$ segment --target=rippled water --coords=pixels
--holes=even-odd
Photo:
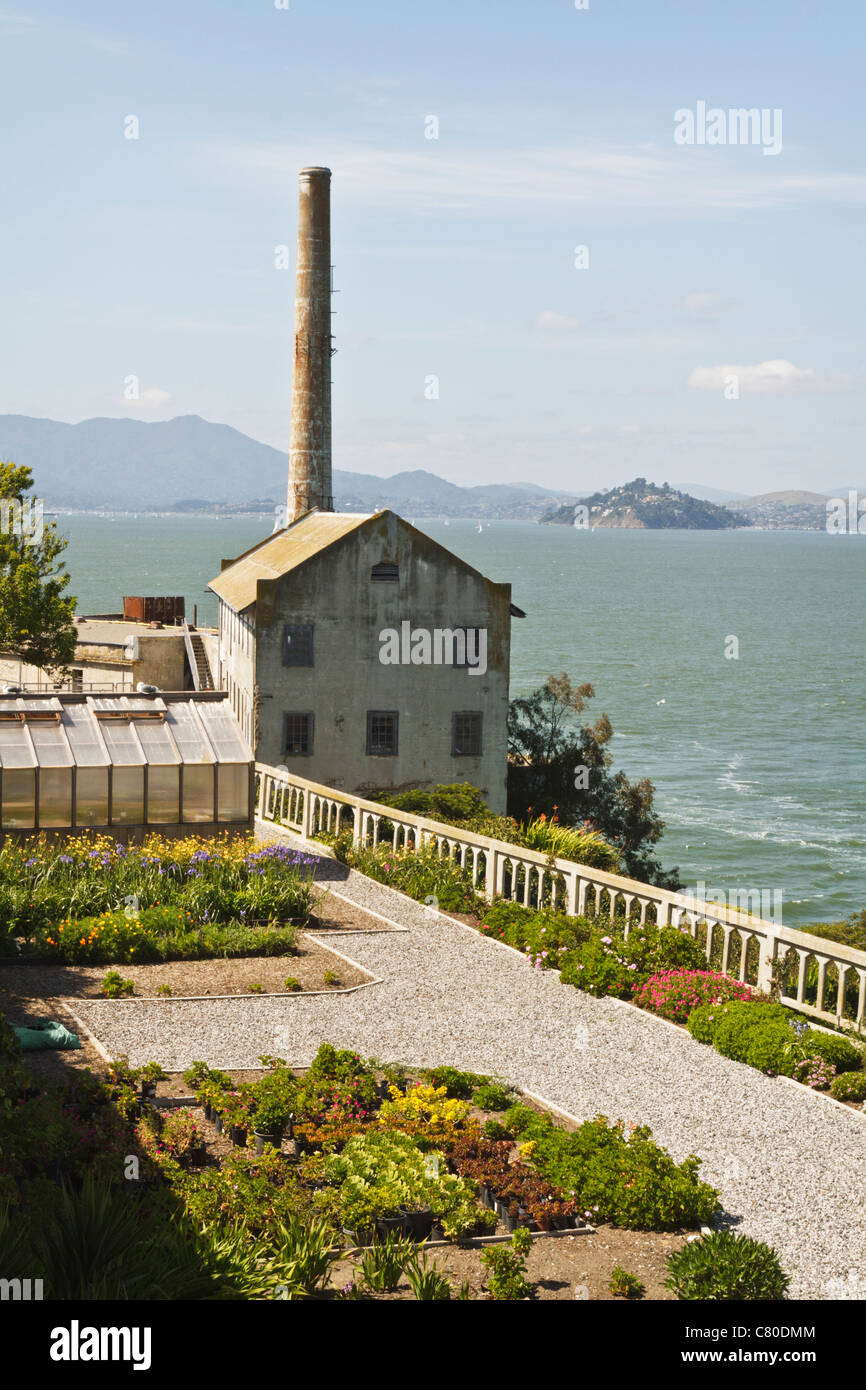
[[[418,525],[495,580],[511,580],[514,600],[528,615],[513,624],[512,694],[526,694],[550,673],[564,670],[578,682],[592,681],[597,694],[590,711],[608,713],[614,725],[614,761],[632,777],[650,776],[667,829],[660,848],[665,865],[679,865],[685,883],[723,890],[781,890],[785,923],[837,919],[866,905],[866,537],[805,533],[582,531],[523,523],[492,523],[479,533],[475,522],[423,522]],[[184,593],[189,614],[198,602],[200,623],[215,621],[215,601],[204,589],[225,556],[235,556],[271,529],[268,519],[124,517],[112,518],[62,517],[74,590],[82,612],[117,610],[122,593]],[[726,638],[738,639],[739,659],[725,659]]]

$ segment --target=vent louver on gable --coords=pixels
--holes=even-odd
[[[394,582],[399,580],[399,570],[397,565],[393,563],[381,562],[373,565],[371,572],[371,581],[389,581]]]

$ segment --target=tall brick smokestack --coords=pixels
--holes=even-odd
[[[300,172],[295,314],[294,367],[289,462],[288,515],[289,523],[314,507],[333,512],[331,445],[331,320],[330,169],[309,166]]]

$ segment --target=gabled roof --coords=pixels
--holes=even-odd
[[[370,514],[352,514],[311,511],[289,526],[264,540],[233,562],[228,562],[220,575],[207,586],[237,612],[242,612],[257,601],[257,587],[260,580],[273,581],[299,567],[371,519]]]

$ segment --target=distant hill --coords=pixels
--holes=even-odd
[[[753,524],[768,529],[796,529],[825,530],[827,520],[827,497],[822,494],[800,490],[788,490],[763,494],[730,503],[731,509],[748,517]],[[845,497],[847,493],[835,494]]]
[[[582,505],[589,509],[589,526],[637,529],[721,529],[751,525],[750,519],[727,508],[673,489],[666,483],[660,486],[638,477],[631,482],[610,490],[594,493],[580,503],[564,505],[540,518],[543,523],[573,525],[578,516],[577,506]]]
[[[685,493],[695,498],[724,504],[728,504],[741,498],[742,494],[737,492],[705,486],[701,484],[685,483],[679,482],[670,485],[676,490]]]
[[[288,463],[285,453],[254,440],[231,427],[190,415],[159,423],[98,417],[76,424],[16,415],[0,416],[0,458],[32,468],[38,493],[51,508],[151,511],[267,511],[285,499]],[[409,516],[535,519],[554,502],[566,501],[575,494],[544,489],[535,484],[499,484],[464,488],[421,470],[403,472],[387,478],[334,470],[333,483],[337,509],[367,511],[386,506]]]

